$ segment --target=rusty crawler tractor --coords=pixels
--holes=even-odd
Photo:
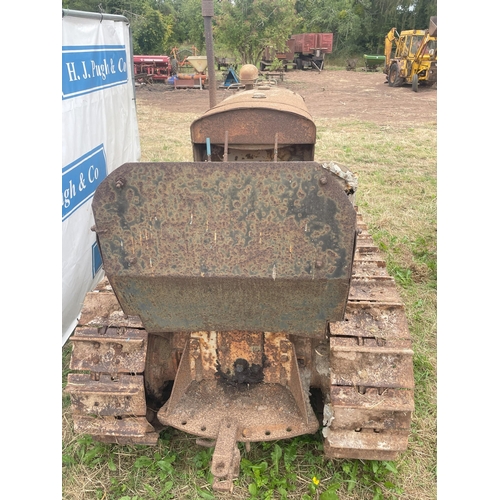
[[[240,468],[240,443],[285,439],[322,430],[326,457],[391,460],[407,448],[413,401],[412,347],[403,305],[383,259],[353,203],[356,178],[332,162],[323,164],[314,161],[316,128],[301,96],[285,89],[264,87],[242,91],[218,104],[191,124],[194,163],[127,163],[109,174],[98,188],[92,204],[103,263],[108,282],[87,295],[79,326],[72,337],[73,347],[67,390],[71,396],[75,430],[107,443],[156,445],[161,430],[169,425],[198,437],[197,444],[215,447],[211,467],[216,491],[230,491]],[[312,401],[322,400],[314,412]]]
[[[413,91],[418,92],[418,85],[431,86],[437,82],[437,17],[431,17],[428,30],[412,30],[402,31],[400,36],[393,27],[385,37],[385,65],[384,72],[387,76],[387,81],[390,87],[398,87],[404,84],[411,84]],[[396,45],[394,57],[390,57],[394,41]]]

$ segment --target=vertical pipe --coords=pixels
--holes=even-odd
[[[227,162],[228,158],[228,132],[226,129],[225,133],[224,150],[224,156],[223,161],[226,162]]]
[[[133,89],[133,97],[134,103],[137,110],[136,95],[135,77],[134,72],[134,64],[133,43],[133,39],[131,27],[130,23],[127,19],[128,32],[129,38],[129,52],[130,50],[129,65],[130,63],[129,69],[133,83],[132,85]]]
[[[275,137],[274,154],[274,162],[277,162],[278,156],[278,132],[276,132]]]
[[[210,138],[207,137],[206,139],[206,143],[207,159],[208,162],[211,162],[211,145]]]
[[[214,60],[215,62],[213,44],[212,19],[214,12],[213,0],[202,0],[202,14],[204,21],[204,30],[207,56],[209,85],[209,107],[211,108],[216,105],[216,82]]]

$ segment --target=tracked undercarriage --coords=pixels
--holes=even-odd
[[[236,443],[282,439],[305,433],[314,433],[320,425],[324,438],[324,452],[327,457],[391,460],[407,448],[413,404],[413,375],[411,342],[403,306],[392,278],[388,275],[383,257],[368,233],[362,218],[358,215],[359,232],[354,260],[353,277],[344,322],[330,323],[328,335],[321,341],[304,341],[295,336],[255,334],[244,341],[250,349],[262,343],[262,335],[283,360],[291,354],[294,379],[290,376],[292,367],[284,377],[276,369],[267,378],[274,383],[267,392],[256,394],[255,387],[242,381],[232,383],[217,376],[217,367],[211,358],[224,335],[213,332],[177,333],[167,337],[147,333],[138,317],[124,315],[107,279],[87,295],[79,326],[72,337],[73,349],[70,368],[81,373],[69,373],[67,390],[71,395],[75,431],[91,435],[97,440],[107,443],[155,445],[164,426],[169,425],[199,436],[199,444],[218,445],[211,472],[225,488],[238,475],[239,455]],[[324,397],[323,419],[319,423],[309,403],[310,388],[320,388]],[[183,389],[171,395],[172,383],[182,365]],[[195,366],[186,366],[194,360]]]
[[[171,426],[197,436],[199,445],[215,447],[212,463],[215,490],[230,491],[240,463],[239,443],[276,440],[322,431],[326,457],[391,460],[407,448],[413,402],[412,348],[404,307],[382,257],[352,203],[353,190],[351,175],[333,164],[313,163],[315,128],[301,98],[282,91],[266,94],[271,101],[263,104],[262,94],[248,90],[192,124],[194,163],[127,164],[108,175],[96,191],[93,206],[99,245],[108,281],[86,296],[79,327],[75,330],[67,389],[71,396],[75,429],[107,443],[155,445],[164,426]],[[211,147],[220,153],[220,162],[211,162]],[[311,395],[320,396],[321,403],[313,408]]]

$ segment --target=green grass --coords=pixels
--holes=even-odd
[[[380,499],[400,498],[401,487],[397,485],[398,472],[396,463],[387,462],[348,460],[325,461],[322,455],[322,442],[319,436],[306,436],[284,441],[253,444],[249,452],[240,444],[241,469],[232,494],[213,493],[210,486],[213,479],[209,469],[213,450],[196,446],[193,438],[173,429],[164,430],[156,447],[106,445],[94,442],[87,436],[80,436],[65,446],[63,453],[63,466],[65,498],[86,498],[124,500],[128,498],[147,499],[169,499],[180,498],[199,499],[230,498],[283,499],[290,498],[306,500],[319,499],[353,498]]]
[[[229,498],[244,499],[259,498],[385,500],[394,499],[421,500],[436,499],[436,291],[437,287],[436,140],[436,123],[382,126],[369,122],[321,118],[317,120],[318,134],[316,157],[318,161],[335,161],[346,166],[359,176],[357,202],[375,240],[385,255],[389,271],[394,277],[405,305],[414,347],[415,407],[408,450],[395,462],[347,460],[324,460],[322,452],[322,441],[319,435],[301,437],[286,441],[253,444],[249,452],[241,445],[241,471],[232,494],[215,494],[211,489],[210,461],[212,450],[196,446],[194,437],[171,428],[163,432],[157,447],[104,445],[73,433],[67,397],[63,398],[63,498],[69,500],[137,500],[179,498],[194,499]],[[164,112],[139,101],[138,111],[143,161],[190,161],[192,156],[189,126],[195,115]],[[68,371],[69,351],[67,347],[63,351],[63,384]]]

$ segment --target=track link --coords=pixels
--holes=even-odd
[[[94,291],[88,293],[85,299],[79,324],[72,337],[73,350],[70,362],[70,369],[78,372],[69,374],[66,392],[70,394],[75,432],[88,434],[98,441],[110,443],[156,445],[159,434],[146,418],[147,411],[144,380],[148,335],[138,317],[128,317],[123,313],[114,293],[105,279]]]
[[[344,458],[378,460],[392,460],[407,447],[413,408],[414,386],[411,339],[403,305],[393,279],[388,275],[384,259],[369,234],[360,214],[358,213],[358,237],[354,260],[351,288],[344,321],[330,324],[330,371],[331,377],[329,421],[323,431],[325,439],[325,455],[331,458]]]

